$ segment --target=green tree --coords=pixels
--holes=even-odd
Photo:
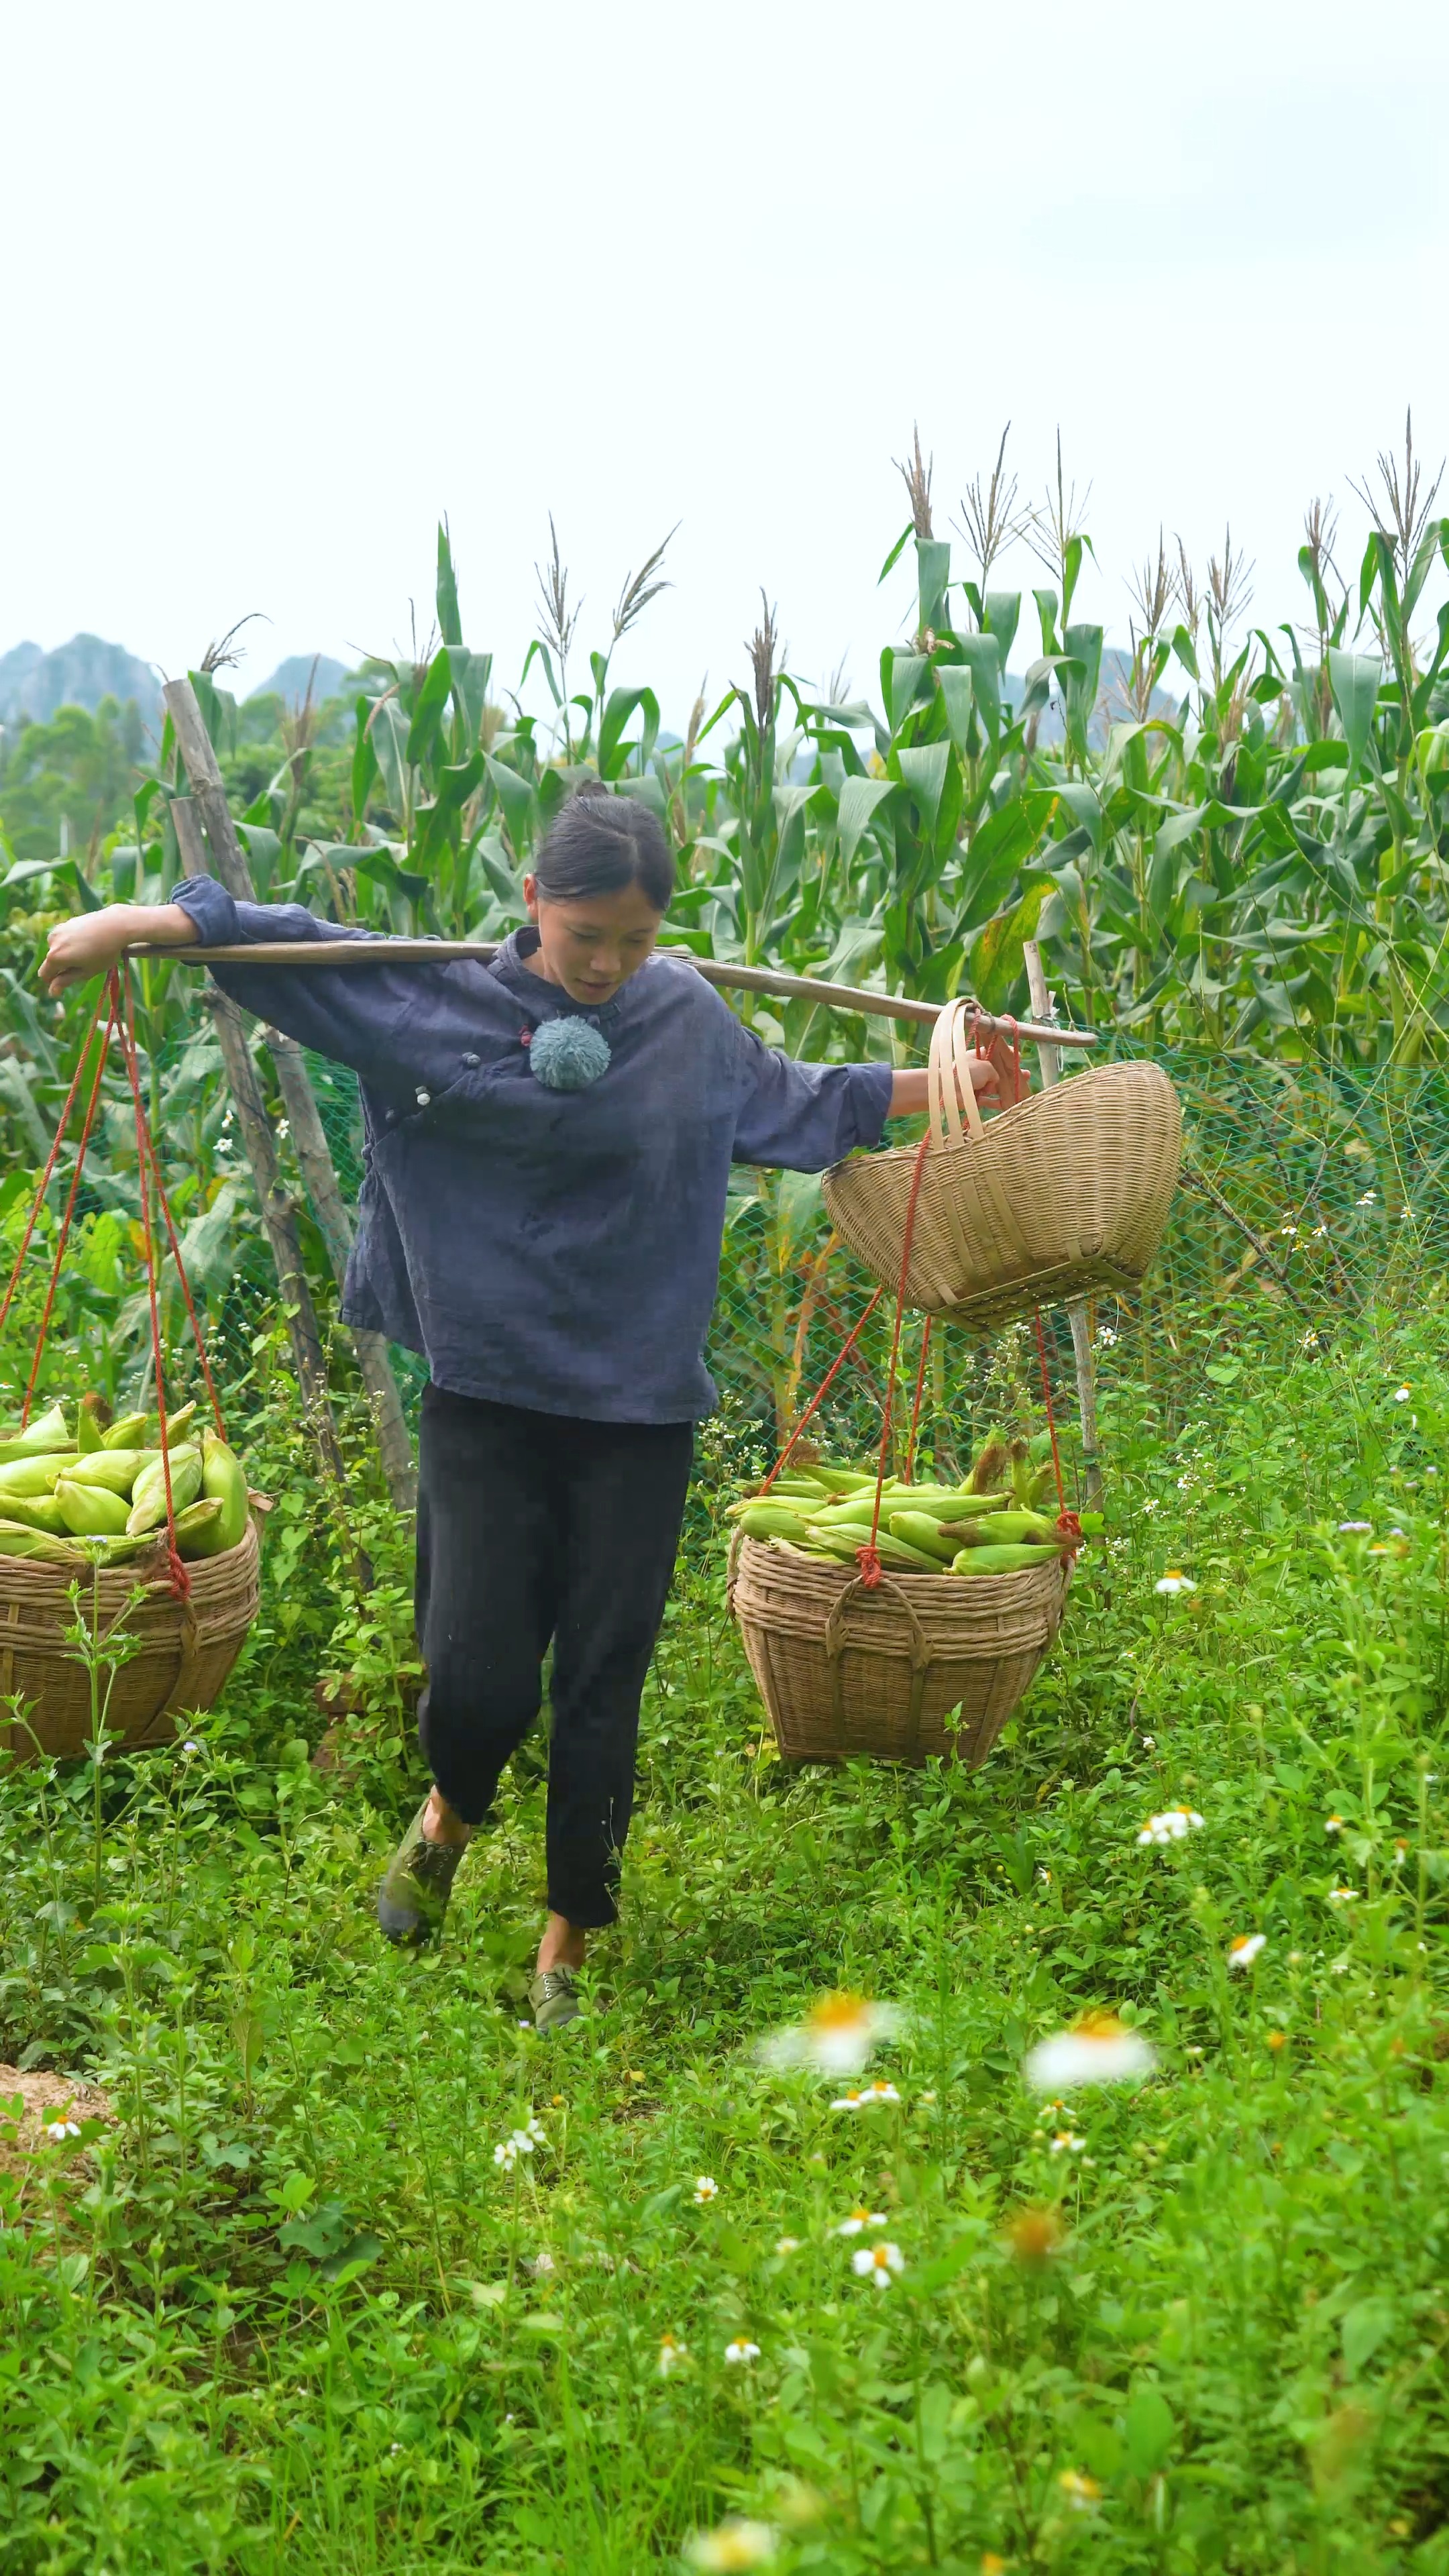
[[[93,713],[78,706],[62,706],[47,723],[25,723],[12,738],[0,729],[0,826],[16,861],[42,861],[66,850],[83,862],[94,853],[124,815],[139,778],[144,731],[134,700],[122,705],[108,695]]]

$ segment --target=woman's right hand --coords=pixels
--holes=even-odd
[[[126,948],[135,945],[183,946],[194,942],[198,935],[189,915],[179,905],[141,906],[114,904],[92,914],[78,915],[51,927],[46,955],[40,963],[40,978],[46,992],[55,997],[74,986],[111,971]]]

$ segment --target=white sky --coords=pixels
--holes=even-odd
[[[616,677],[653,680],[677,725],[706,670],[714,692],[738,676],[764,582],[800,673],[821,680],[842,655],[861,688],[908,602],[903,573],[880,595],[874,576],[906,513],[893,468],[917,420],[935,459],[938,534],[1011,417],[1009,460],[1038,494],[1060,422],[1069,477],[1094,485],[1088,519],[1101,570],[1084,578],[1077,609],[1125,632],[1124,577],[1166,524],[1203,560],[1227,521],[1257,565],[1255,619],[1298,616],[1300,513],[1315,491],[1345,504],[1342,560],[1356,569],[1365,521],[1346,484],[1401,434],[1406,402],[1433,463],[1449,443],[1445,152],[1449,16],[1441,0],[1218,0],[1214,8],[915,0],[907,7],[556,1],[546,10],[484,0],[257,0],[230,10],[153,0],[31,8],[7,0],[0,26],[7,112],[0,178],[8,365],[0,382],[0,647],[91,629],[176,670],[243,611],[266,611],[237,684],[252,688],[289,652],[384,650],[430,619],[435,518],[451,515],[467,638],[511,681],[530,635],[550,507],[584,605],[578,677],[626,572],[677,519],[674,584],[620,654]],[[1023,551],[997,577],[1044,580]]]

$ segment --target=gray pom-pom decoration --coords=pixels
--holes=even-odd
[[[547,1088],[572,1092],[589,1086],[603,1075],[612,1059],[609,1045],[600,1032],[586,1020],[562,1015],[545,1021],[534,1030],[529,1050],[531,1071]]]

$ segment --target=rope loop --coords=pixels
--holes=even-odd
[[[166,1512],[167,1567],[172,1593],[184,1602],[191,1593],[191,1575],[178,1549],[167,1430],[167,1412],[157,1275],[157,1230],[152,1207],[158,1208],[182,1293],[219,1436],[225,1437],[222,1412],[142,1096],[129,967],[111,968],[105,987],[107,1013],[88,1028],[42,1174],[31,1203],[18,1252],[0,1306],[0,1332],[9,1316],[22,1270],[59,1157],[69,1119],[91,1060],[92,1043],[99,1036],[74,1166],[57,1237],[21,1415],[22,1430],[28,1421],[51,1321],[112,1041],[119,1043],[131,1093],[137,1149],[138,1190]]]

